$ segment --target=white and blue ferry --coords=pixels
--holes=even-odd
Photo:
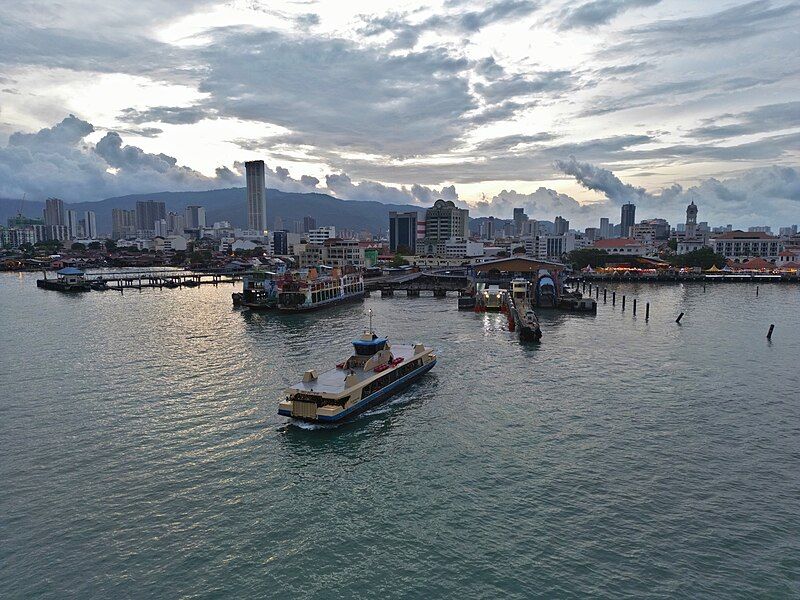
[[[406,344],[390,345],[387,337],[379,337],[369,328],[361,338],[353,341],[354,351],[352,356],[332,369],[318,374],[315,370],[306,371],[302,381],[287,389],[284,398],[279,404],[278,414],[302,420],[319,423],[336,423],[356,415],[385,400],[429,371],[436,364],[436,356],[431,349],[421,344]]]

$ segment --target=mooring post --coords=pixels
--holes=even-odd
[[[650,309],[650,305],[648,301],[646,304],[646,321],[650,320],[649,319]]]
[[[596,299],[599,299],[599,286],[597,286],[595,290],[596,294],[595,293]]]
[[[759,294],[759,287],[757,284],[756,289],[756,296],[760,295]]]
[[[637,303],[637,299],[634,298],[633,303],[633,313],[634,317],[636,315]]]
[[[768,331],[767,335],[767,339],[770,341],[772,336],[774,328],[774,324],[771,324]]]
[[[616,294],[616,293],[614,290],[612,293],[612,306],[615,306]]]
[[[680,324],[680,322],[685,313],[681,312],[677,318],[676,321],[676,323]]]
[[[607,289],[604,288],[604,305],[607,301]]]
[[[626,296],[624,295],[622,295],[622,308],[623,312],[625,310],[626,300]]]

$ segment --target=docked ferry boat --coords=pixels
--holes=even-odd
[[[341,275],[336,268],[331,275],[317,278],[295,278],[289,275],[285,276],[280,285],[280,290],[278,294],[278,309],[285,312],[304,312],[345,302],[363,299],[365,292],[363,276],[359,274]]]
[[[278,300],[279,288],[275,273],[267,271],[258,270],[254,270],[243,275],[243,291],[238,295],[232,295],[235,305],[247,307],[251,310],[273,310],[278,308]]]
[[[540,325],[534,310],[530,295],[530,283],[523,278],[518,278],[511,281],[510,312],[515,324],[515,328],[518,332],[521,340],[526,341],[539,341],[542,336]]]
[[[379,337],[369,328],[361,338],[353,341],[354,353],[345,361],[339,364],[333,369],[320,373],[313,370],[306,371],[301,382],[287,389],[278,409],[278,414],[306,421],[321,423],[336,423],[356,415],[381,402],[413,382],[433,368],[437,359],[432,349],[421,344],[401,345],[390,345],[387,337]]]

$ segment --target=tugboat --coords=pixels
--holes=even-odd
[[[286,390],[284,399],[280,401],[278,411],[280,415],[315,423],[336,423],[352,417],[385,400],[429,371],[436,363],[437,358],[432,349],[421,344],[404,344],[390,345],[387,337],[378,337],[371,328],[372,314],[370,310],[370,326],[359,339],[353,340],[354,354],[333,369],[318,374],[314,369],[306,371],[301,381]]]

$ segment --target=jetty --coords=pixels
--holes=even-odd
[[[242,279],[247,272],[205,272],[182,270],[160,269],[113,271],[90,273],[74,268],[58,271],[55,277],[49,277],[45,271],[42,279],[37,280],[37,287],[61,291],[113,290],[122,292],[131,289],[140,290],[146,288],[168,289],[206,285],[233,284]]]

